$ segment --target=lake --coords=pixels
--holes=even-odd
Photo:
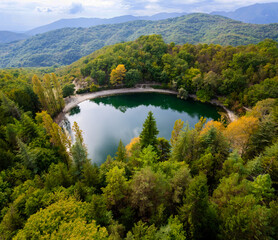
[[[118,144],[121,139],[126,146],[132,138],[139,136],[144,122],[147,116],[149,111],[152,111],[157,123],[157,127],[159,131],[159,137],[164,137],[170,140],[174,124],[177,119],[180,119],[192,127],[197,123],[202,116],[210,120],[216,120],[220,118],[218,110],[215,106],[198,102],[191,100],[183,100],[179,99],[174,95],[155,93],[134,93],[121,95],[111,96],[84,101],[70,111],[66,116],[72,126],[75,120],[83,131],[84,140],[87,146],[90,160],[99,165],[106,160],[107,155],[114,156],[117,149]]]

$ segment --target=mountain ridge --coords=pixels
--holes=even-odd
[[[241,45],[253,43],[257,43],[267,38],[278,41],[278,24],[263,25],[247,24],[224,17],[198,13],[199,14],[191,14],[177,18],[173,18],[157,21],[149,21],[141,20],[118,24],[101,25],[88,28],[66,28],[37,35],[27,39],[14,43],[0,45],[0,67],[32,67],[62,65],[67,65],[107,45],[133,40],[143,35],[160,34],[167,43],[174,42],[178,44],[190,43],[195,44],[200,43],[228,45]]]
[[[169,18],[178,17],[188,14],[186,13],[160,13],[150,16],[140,16],[126,15],[110,18],[85,18],[83,17],[79,18],[61,19],[57,21],[32,29],[26,32],[29,35],[34,35],[47,32],[50,31],[67,27],[81,27],[86,28],[99,25],[108,24],[115,24],[133,21],[140,20],[150,20],[154,21],[166,19]]]
[[[211,14],[214,15],[219,15],[224,16],[229,18],[247,23],[259,24],[263,24],[278,23],[278,5],[277,1],[272,3],[258,3],[248,6],[240,8],[239,8],[234,11],[227,12],[223,11],[212,12]]]

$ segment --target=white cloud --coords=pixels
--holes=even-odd
[[[129,14],[136,15],[152,15],[161,12],[209,12],[219,10],[229,11],[244,6],[250,5],[255,3],[278,2],[278,0],[252,0],[0,0],[0,30],[3,30],[3,26],[6,24],[6,29],[12,29],[10,24],[14,24],[15,28],[21,29],[20,25],[31,28],[37,26],[49,23],[62,18],[83,17],[90,17],[109,18],[117,16]]]

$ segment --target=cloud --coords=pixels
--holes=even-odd
[[[82,13],[80,12],[84,11],[83,5],[80,3],[72,3],[68,12],[69,14],[73,14]]]
[[[37,12],[44,13],[51,13],[52,11],[53,10],[49,8],[45,8],[37,7],[36,10]]]

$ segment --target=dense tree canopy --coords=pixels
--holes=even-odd
[[[258,44],[238,47],[200,44],[178,46],[173,43],[166,45],[160,36],[154,35],[140,38],[133,42],[119,44],[102,50],[68,68],[57,71],[59,78],[45,70],[0,70],[0,239],[7,239],[204,239],[277,239],[278,204],[277,200],[278,180],[278,142],[277,59],[277,42],[266,40]],[[222,121],[207,121],[202,117],[193,129],[181,120],[175,122],[170,141],[158,137],[159,130],[152,112],[147,115],[140,135],[136,137],[125,147],[120,138],[116,156],[107,156],[107,160],[100,166],[95,165],[88,155],[83,133],[77,123],[73,123],[71,136],[51,118],[63,108],[63,86],[74,79],[92,86],[104,88],[115,87],[109,81],[112,70],[121,65],[127,70],[122,76],[122,85],[132,86],[138,82],[157,81],[160,87],[181,90],[179,94],[196,94],[197,99],[204,101],[217,97],[223,104],[239,112],[238,119],[232,122]]]

